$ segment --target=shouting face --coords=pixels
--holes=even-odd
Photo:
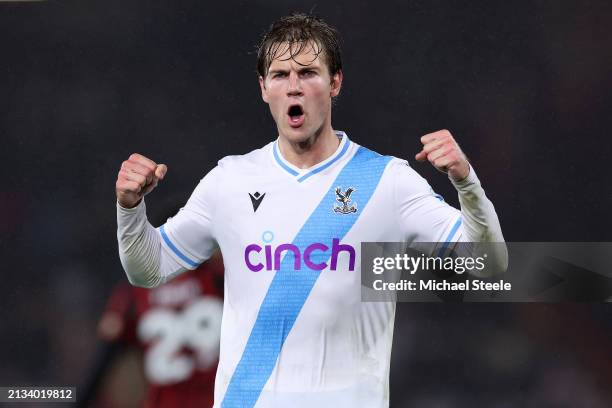
[[[331,76],[324,60],[325,56],[314,43],[305,44],[297,54],[296,50],[300,49],[300,44],[288,44],[284,43],[279,45],[277,56],[272,60],[265,78],[260,77],[259,81],[263,100],[268,103],[273,117],[276,123],[280,137],[292,143],[301,143],[319,135],[326,130],[331,131],[331,99],[339,94],[342,80],[342,75],[341,71]]]

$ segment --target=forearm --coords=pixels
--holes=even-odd
[[[451,180],[457,190],[461,208],[462,220],[463,240],[469,242],[503,243],[504,239],[498,217],[492,202],[487,197],[473,168],[471,168],[467,178],[458,182]],[[503,270],[507,269],[508,259],[507,249],[505,245],[491,245],[489,250],[494,252],[492,255],[498,267]]]
[[[148,287],[155,287],[163,283],[171,276],[182,271],[181,266],[168,255],[162,247],[160,233],[147,221],[146,210],[144,199],[139,205],[131,209],[126,209],[117,204],[117,222],[118,226],[117,235],[120,259],[129,281],[135,286]]]

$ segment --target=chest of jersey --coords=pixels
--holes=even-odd
[[[375,241],[388,234],[389,229],[379,215],[389,212],[392,205],[384,189],[377,189],[388,160],[383,159],[362,163],[357,159],[348,160],[348,163],[300,182],[281,171],[271,171],[267,174],[245,173],[223,186],[220,201],[222,205],[217,208],[218,241],[226,261],[229,297],[236,302],[252,301],[254,308],[261,303],[274,281],[279,281],[283,291],[304,291],[312,299],[317,298],[320,304],[330,306],[329,311],[345,303],[350,304],[359,301],[359,254],[361,241]],[[317,291],[310,291],[321,275],[327,275],[324,281],[331,284],[317,286]],[[338,291],[351,291],[350,297],[338,297]],[[240,294],[239,299],[231,293]]]

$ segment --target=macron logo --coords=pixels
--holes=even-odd
[[[265,196],[265,193],[261,194],[259,192],[255,192],[254,194],[249,193],[249,196],[251,200],[253,207],[254,212],[256,212],[262,201]]]

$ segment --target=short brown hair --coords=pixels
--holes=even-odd
[[[282,18],[271,25],[269,29],[264,35],[258,48],[257,65],[257,72],[261,77],[265,77],[273,60],[288,51],[290,56],[286,59],[292,59],[303,51],[306,46],[311,45],[317,57],[322,51],[329,72],[332,76],[342,70],[340,39],[338,31],[321,19],[315,16],[297,13]],[[282,43],[287,43],[288,47],[281,47]]]

